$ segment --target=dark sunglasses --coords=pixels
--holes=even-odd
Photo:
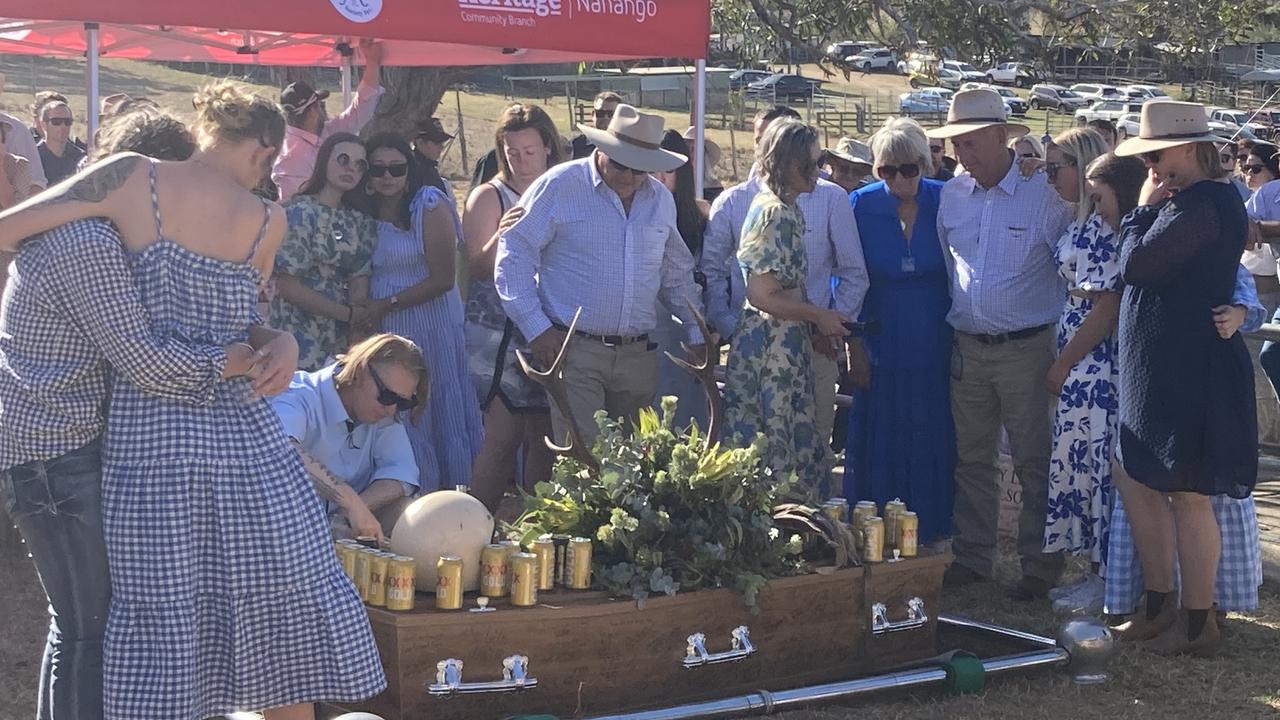
[[[346,168],[352,167],[362,174],[366,172],[369,168],[367,160],[362,158],[353,161],[351,157],[346,153],[340,153],[334,158],[341,167]]]
[[[643,175],[648,174],[648,172],[631,168],[611,158],[606,161],[612,167],[621,172],[628,172],[634,175]]]
[[[876,168],[877,175],[884,180],[892,180],[901,174],[903,178],[909,179],[917,177],[920,172],[920,166],[914,162],[895,166],[893,165],[880,166]]]
[[[369,165],[367,172],[370,177],[379,178],[389,174],[392,177],[402,177],[406,175],[408,171],[408,163],[397,163],[389,165]]]
[[[418,404],[418,397],[416,393],[410,398],[405,398],[387,388],[371,364],[368,369],[378,391],[377,401],[384,406],[394,406],[401,411],[410,411]]]
[[[1220,154],[1220,162],[1224,164],[1236,162],[1238,160],[1243,161],[1243,160],[1232,155],[1223,153],[1225,154]]]
[[[936,154],[944,152],[944,147],[940,145],[931,145],[930,148],[931,153]]]
[[[615,110],[601,109],[596,109],[592,112],[596,118],[611,118],[615,115]]]
[[[1044,167],[1046,174],[1051,181],[1054,180],[1058,172],[1062,169],[1070,167],[1077,167],[1077,163],[1073,160],[1068,160],[1067,162],[1059,164],[1060,163],[1046,163]]]
[[[1242,169],[1244,173],[1251,175],[1259,174],[1266,170],[1266,166],[1261,164],[1251,164],[1242,166]]]
[[[53,126],[71,126],[73,122],[72,118],[51,118],[46,121],[46,124]]]
[[[1145,162],[1149,164],[1156,164],[1160,162],[1162,155],[1162,150],[1155,150],[1142,153],[1138,156]]]
[[[1039,159],[1039,155],[1034,152],[1025,152],[1021,153],[1019,157],[1023,159]]]
[[[1246,152],[1243,154],[1239,154],[1235,156],[1235,160],[1241,162],[1246,162],[1249,156]]]

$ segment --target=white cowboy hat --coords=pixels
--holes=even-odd
[[[838,142],[835,149],[827,149],[827,153],[832,156],[857,165],[864,165],[869,168],[873,166],[873,154],[869,145],[854,138],[848,137],[842,137]]]
[[[993,90],[980,88],[962,91],[954,95],[948,113],[947,124],[941,127],[929,130],[925,133],[929,138],[940,139],[952,138],[989,127],[997,126],[1006,127],[1010,133],[1010,137],[1016,137],[1027,134],[1030,130],[1027,126],[1007,122],[1005,106],[1002,97]]]
[[[1165,101],[1156,103],[1146,103],[1142,105],[1139,135],[1128,139],[1118,145],[1113,152],[1118,156],[1133,156],[1148,152],[1190,143],[1205,142],[1223,142],[1223,138],[1211,132],[1204,106],[1199,104],[1173,101]]]
[[[660,148],[664,130],[664,119],[660,116],[638,112],[634,107],[626,104],[619,104],[607,129],[599,130],[592,126],[578,124],[578,129],[600,150],[609,158],[631,169],[647,172],[662,172],[673,171],[688,161],[688,157]]]
[[[722,156],[722,149],[716,142],[705,136],[704,132],[704,145],[706,149],[706,159],[705,164],[708,168],[713,167],[718,164]],[[696,128],[691,126],[684,132],[683,139],[690,143],[694,143]]]

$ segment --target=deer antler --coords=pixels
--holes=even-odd
[[[564,446],[556,445],[551,438],[544,438],[547,447],[558,454],[569,456],[581,462],[594,473],[599,471],[599,463],[583,440],[584,436],[572,412],[568,397],[568,392],[563,373],[563,368],[569,344],[573,337],[582,310],[579,308],[570,324],[563,343],[552,365],[545,371],[535,370],[530,364],[524,352],[517,349],[516,356],[523,370],[530,379],[542,386],[566,420],[568,427],[568,437]]]
[[[682,358],[678,358],[669,352],[665,353],[670,360],[678,366],[683,368],[695,377],[703,387],[708,405],[708,425],[705,436],[704,451],[708,449],[715,443],[718,436],[721,411],[721,398],[715,376],[716,363],[712,356],[716,349],[715,334],[711,331],[704,317],[686,297],[687,303],[701,331],[705,344],[705,354],[700,364],[695,365]],[[686,352],[692,356],[689,346],[685,343],[680,343]]]

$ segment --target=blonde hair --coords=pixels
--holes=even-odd
[[[374,364],[397,364],[418,376],[416,392],[417,403],[411,411],[411,419],[415,422],[420,418],[427,405],[430,380],[430,373],[420,349],[415,343],[403,337],[388,333],[381,333],[373,336],[351,347],[346,353],[337,356],[337,360],[342,367],[335,377],[335,387],[340,388],[354,383],[368,372],[369,367]]]
[[[799,164],[808,161],[810,150],[818,141],[817,131],[812,127],[798,120],[787,118],[780,118],[770,123],[766,130],[757,149],[755,158],[758,164],[761,178],[772,192],[780,198],[786,193],[786,172]]]
[[[221,80],[202,87],[194,96],[193,103],[196,113],[194,132],[201,149],[207,149],[219,141],[236,142],[255,140],[264,147],[280,148],[284,139],[286,123],[283,111],[276,102],[254,92],[246,85],[230,80]]]
[[[921,178],[933,176],[932,157],[928,138],[922,126],[915,120],[903,117],[890,117],[885,122],[882,128],[871,137],[869,143],[873,156],[875,166],[894,164],[914,163],[919,165]]]
[[[1007,140],[1007,146],[1015,151],[1018,143],[1024,141],[1028,143],[1039,158],[1043,159],[1045,155],[1045,148],[1041,141],[1033,135],[1029,133]]]
[[[1057,147],[1061,152],[1073,161],[1077,172],[1078,197],[1076,219],[1082,225],[1093,211],[1093,204],[1086,188],[1086,170],[1094,160],[1109,153],[1109,145],[1100,132],[1090,127],[1080,127],[1065,131],[1052,139],[1048,147]]]
[[[1229,174],[1222,168],[1219,151],[1216,144],[1212,142],[1196,142],[1195,160],[1199,168],[1209,179],[1219,179]]]

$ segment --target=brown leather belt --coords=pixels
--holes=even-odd
[[[1043,325],[1014,331],[1008,333],[994,334],[980,334],[962,333],[984,345],[998,345],[1010,341],[1014,341],[1032,337],[1051,327],[1052,323]]]

